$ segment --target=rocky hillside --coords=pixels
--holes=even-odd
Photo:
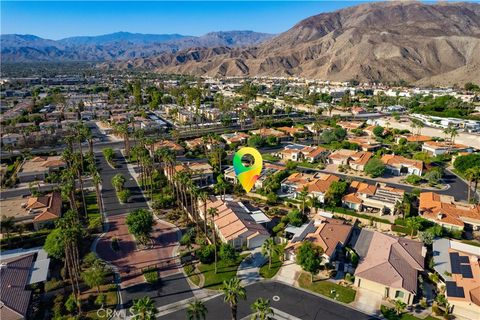
[[[193,47],[200,47],[205,48],[221,46],[240,47],[254,45],[271,38],[273,35],[248,31],[231,31],[229,32],[214,32],[198,37],[173,34],[144,34],[121,32],[98,36],[85,36],[65,38],[57,41],[45,39],[31,35],[21,35],[13,34],[1,35],[1,62],[57,61],[103,61],[132,59],[152,56],[167,52],[171,53],[183,49]]]
[[[189,48],[172,53],[134,59],[112,64],[104,64],[103,67],[127,68],[148,68],[163,72],[182,73],[217,76],[296,75],[312,78],[335,80],[386,81],[402,80],[424,84],[462,84],[467,81],[480,82],[480,3],[443,3],[431,4],[415,2],[388,2],[386,3],[370,3],[310,17],[300,22],[289,30],[259,45],[246,48],[234,48],[230,46],[203,48]]]

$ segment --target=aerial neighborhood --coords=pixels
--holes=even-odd
[[[137,69],[134,64],[119,70],[78,61],[65,65],[9,65],[0,77],[0,320],[43,319],[319,319],[409,319],[447,319],[474,320],[480,318],[480,84],[469,80],[449,86],[435,86],[413,81],[324,80],[295,74],[238,76],[182,73]],[[248,191],[235,164],[234,155],[244,147],[253,148],[261,154],[261,164]],[[250,171],[259,164],[249,153],[238,161]],[[176,58],[179,65],[197,55],[195,51]],[[173,57],[157,56],[165,64]]]

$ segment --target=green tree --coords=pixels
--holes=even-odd
[[[130,233],[135,236],[138,241],[143,244],[148,243],[153,228],[154,222],[153,214],[149,211],[145,209],[138,209],[128,214],[126,221],[127,226]]]
[[[255,301],[251,306],[252,311],[254,312],[251,317],[251,320],[266,320],[273,319],[274,313],[273,309],[270,307],[270,303],[269,299],[258,298]]]
[[[470,202],[471,198],[472,183],[474,183],[474,194],[476,193],[478,181],[480,180],[480,165],[476,167],[470,168],[465,171],[465,177],[468,181],[468,186],[467,184],[468,192],[468,200],[466,201]],[[475,195],[474,198],[475,200]]]
[[[419,218],[420,217],[410,217],[406,219],[406,227],[410,229],[411,231],[411,235],[413,238],[414,233],[421,227],[421,222]]]
[[[85,282],[90,288],[94,288],[94,286],[97,290],[97,293],[100,293],[100,286],[105,283],[106,278],[108,272],[104,264],[99,260],[98,260],[94,262],[92,266],[91,266],[82,273],[82,278]]]
[[[156,319],[156,315],[158,312],[157,308],[155,306],[154,302],[150,297],[147,296],[142,298],[133,301],[133,305],[131,308],[133,315],[131,319],[136,320],[154,320]]]
[[[63,237],[62,230],[58,228],[56,228],[51,231],[46,238],[44,246],[45,251],[47,252],[49,256],[53,257],[59,260],[63,259],[65,250],[63,241],[62,240]]]
[[[230,262],[230,263],[235,261],[238,257],[238,255],[234,248],[229,244],[227,243],[222,243],[220,247],[219,254],[220,258],[224,261]]]
[[[204,320],[206,319],[206,315],[208,311],[205,305],[201,300],[195,299],[190,303],[188,304],[187,311],[187,319],[190,320]]]
[[[313,283],[313,276],[319,272],[321,265],[322,260],[323,250],[320,246],[313,245],[310,241],[304,241],[297,250],[296,254],[296,258],[297,262],[303,269],[311,274],[311,280]]]
[[[276,246],[274,241],[273,238],[269,237],[271,238],[266,239],[262,245],[262,253],[263,255],[268,257],[269,263],[269,270],[271,267],[272,257],[275,252],[275,250]]]
[[[366,173],[372,177],[375,178],[375,177],[379,177],[383,175],[385,171],[385,165],[381,160],[376,158],[371,158],[365,166],[364,171]]]
[[[246,299],[246,291],[244,287],[240,284],[240,280],[236,277],[235,277],[223,282],[223,286],[224,302],[230,305],[231,311],[231,316],[232,320],[237,320],[237,315],[238,301],[241,297],[241,299]]]
[[[123,188],[126,181],[125,177],[120,173],[118,173],[113,177],[111,181],[113,186],[117,192],[121,191]]]
[[[343,181],[336,181],[332,182],[327,191],[325,195],[325,198],[326,202],[333,206],[336,206],[340,204],[343,196],[346,193],[348,186],[347,182]]]
[[[383,134],[385,129],[381,126],[375,126],[372,131],[376,137],[383,137]]]

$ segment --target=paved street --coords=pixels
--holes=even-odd
[[[304,320],[311,320],[315,319],[328,320],[351,320],[376,319],[376,318],[318,296],[275,281],[266,281],[253,284],[246,287],[247,293],[247,300],[240,300],[238,307],[238,320],[248,316],[252,313],[250,306],[256,299],[260,297],[269,299],[272,307],[297,318]],[[205,304],[208,310],[207,319],[231,319],[229,306],[223,302],[223,295],[206,301]],[[183,309],[159,318],[161,319],[170,320],[185,320],[187,311]]]
[[[110,229],[100,240],[97,247],[100,256],[117,266],[122,276],[122,300],[125,305],[129,305],[131,300],[146,295],[154,297],[159,306],[165,304],[172,303],[171,299],[184,299],[192,296],[189,285],[178,268],[175,257],[175,248],[179,240],[176,231],[167,223],[158,221],[152,236],[155,242],[153,246],[145,250],[138,250],[125,225],[125,215],[129,212],[141,208],[148,209],[148,206],[140,188],[128,169],[126,160],[118,150],[116,156],[116,169],[111,168],[101,153],[96,155],[97,161],[102,177],[102,196],[106,214],[110,224]],[[160,270],[161,284],[151,285],[143,283],[143,275],[128,275],[129,272],[135,272],[147,266],[156,264],[166,267]],[[130,189],[132,196],[129,203],[121,204],[118,200],[111,182],[112,177],[120,172],[126,179],[125,187]],[[120,240],[120,252],[111,251],[111,239],[115,235]]]

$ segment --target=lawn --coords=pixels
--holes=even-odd
[[[476,240],[462,240],[460,241],[466,244],[478,247],[480,247],[480,242]]]
[[[264,278],[269,279],[276,275],[282,264],[282,260],[281,262],[279,255],[272,255],[272,259],[271,268],[269,268],[269,264],[268,262],[260,268],[260,275]]]
[[[220,260],[217,264],[217,271],[216,275],[214,271],[215,270],[214,263],[210,264],[201,264],[197,267],[203,275],[205,279],[204,288],[213,289],[221,289],[223,286],[223,281],[228,280],[236,276],[237,270],[240,263],[247,255],[245,254],[238,257],[236,261],[232,262],[228,262]]]
[[[262,154],[263,161],[264,160],[274,162],[280,161],[279,160],[279,158],[272,155],[273,154],[267,153],[266,153]]]
[[[86,192],[85,194],[85,198],[87,209],[87,214],[89,218],[89,219],[96,218],[100,216],[98,205],[96,200],[96,196],[95,192]]]
[[[341,286],[326,280],[314,281],[312,285],[310,274],[306,273],[302,273],[298,280],[299,285],[301,287],[328,297],[333,298],[332,290],[335,290],[337,295],[336,300],[345,303],[350,303],[354,301],[356,293],[356,291],[350,288]]]

